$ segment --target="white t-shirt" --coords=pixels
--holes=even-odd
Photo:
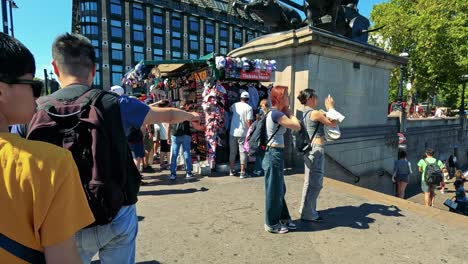
[[[438,108],[435,113],[434,117],[442,117],[442,109]]]
[[[253,112],[252,108],[249,104],[242,102],[237,102],[231,106],[232,117],[231,122],[230,135],[236,137],[245,137],[248,129],[247,122],[249,120],[253,120]]]
[[[158,131],[160,136],[160,140],[168,140],[167,130],[168,126],[168,124],[166,123],[157,123],[159,124],[154,124],[154,127],[155,131]]]

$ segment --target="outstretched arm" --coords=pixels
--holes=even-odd
[[[186,121],[197,123],[200,121],[200,117],[198,113],[194,112],[188,112],[174,108],[160,108],[152,106],[151,105],[150,109],[145,118],[143,124],[167,123],[180,123]]]

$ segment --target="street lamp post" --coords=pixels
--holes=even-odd
[[[403,85],[405,68],[405,64],[402,63],[400,66],[400,77],[398,89],[397,100],[397,109],[395,110],[399,110],[401,114],[400,115],[400,125],[399,132],[401,133],[405,132],[406,122],[406,113],[405,109],[403,109],[402,105],[403,89]],[[404,51],[398,55],[403,58],[408,58],[409,54],[408,53]]]
[[[12,9],[15,8],[15,9],[18,8],[18,7],[14,1],[13,0],[9,0],[9,5],[10,21],[10,26],[11,36],[14,37],[14,31],[13,14]]]
[[[8,0],[1,0],[2,17],[3,33],[8,34],[8,23],[7,10],[7,6],[6,1]]]

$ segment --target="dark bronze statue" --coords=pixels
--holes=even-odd
[[[369,20],[365,17],[359,14],[357,7],[359,0],[304,0],[304,9],[309,27],[318,28],[342,35],[358,42],[367,43],[368,39],[368,33],[379,29],[369,30],[370,24]],[[264,21],[265,25],[272,27],[274,32],[295,29],[307,24],[302,20],[298,12],[291,8],[285,6],[282,2],[297,8],[299,6],[290,0],[254,0],[247,4],[241,4],[234,0],[233,7],[237,8],[243,7],[245,12],[249,15],[253,13],[257,15]]]
[[[278,1],[274,0],[254,0],[247,4],[241,4],[236,1],[233,2],[233,7],[236,8],[243,8],[243,9],[247,15],[255,14],[261,18],[264,22],[266,26],[271,26],[274,32],[283,31],[292,29],[296,29],[303,25],[301,16],[297,11],[282,4]]]

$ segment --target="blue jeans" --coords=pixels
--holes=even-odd
[[[265,222],[268,226],[272,227],[278,224],[280,220],[289,220],[291,219],[287,205],[285,200],[286,186],[284,182],[284,150],[281,148],[269,148],[266,152],[263,161],[263,168],[265,171],[265,205],[266,211]]]
[[[185,163],[186,173],[191,175],[192,173],[192,164],[190,150],[191,140],[191,136],[185,135],[183,136],[171,136],[172,145],[171,146],[171,175],[176,175],[177,161],[177,157],[179,153],[181,145],[183,147],[183,151],[184,159]]]
[[[309,220],[313,220],[318,219],[319,215],[316,209],[317,201],[318,197],[323,186],[324,168],[325,157],[324,156],[324,149],[323,145],[317,145],[313,144],[312,148],[309,152],[304,155],[305,170],[303,191],[302,196],[300,208],[301,219]]]
[[[264,169],[263,171],[262,165],[264,157],[264,156],[263,152],[262,154],[258,154],[255,158],[257,159],[255,159],[254,168],[254,172],[261,172],[259,173],[264,174]]]
[[[96,253],[99,253],[99,259],[102,264],[112,263],[113,264],[131,264],[135,263],[135,245],[138,228],[138,222],[135,205],[122,207],[112,222],[106,225],[92,227],[83,229],[77,232],[75,236],[77,246],[82,262],[86,264],[91,262],[91,260]]]

